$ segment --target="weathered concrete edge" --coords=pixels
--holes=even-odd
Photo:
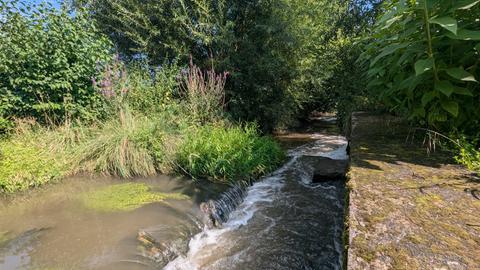
[[[353,112],[348,119],[345,128],[345,136],[348,142],[347,151],[349,159],[348,165],[345,176],[345,194],[344,203],[345,207],[344,218],[343,244],[344,249],[342,269],[350,269],[349,266],[351,265],[352,255],[350,251],[350,245],[352,242],[352,237],[350,231],[350,218],[352,214],[351,211],[351,194],[352,190],[349,185],[352,178],[351,175],[351,165],[350,143],[352,135],[352,130],[354,126],[353,121],[354,123],[355,112]]]
[[[477,190],[480,177],[454,162],[450,153],[446,152],[427,155],[420,145],[405,142],[404,136],[408,136],[408,128],[402,119],[394,116],[358,112],[353,114],[349,123],[351,129],[349,138],[352,142],[351,166],[347,176],[344,243],[346,254],[345,269],[448,269],[456,270],[480,269],[480,233],[476,224],[480,224],[480,201],[467,191]]]

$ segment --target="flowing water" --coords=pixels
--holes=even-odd
[[[189,200],[168,200],[164,202],[150,204],[132,211],[115,213],[102,213],[87,209],[79,202],[77,195],[86,192],[118,183],[115,179],[74,179],[9,200],[4,200],[0,206],[0,269],[243,269],[341,269],[343,260],[343,235],[345,186],[341,179],[320,179],[314,177],[315,169],[304,157],[326,157],[336,160],[347,159],[345,138],[334,135],[336,131],[320,132],[333,125],[327,121],[317,121],[313,129],[284,134],[279,138],[288,149],[289,161],[280,169],[250,186],[242,185],[230,188],[206,183],[193,183],[185,179],[162,176],[136,180],[147,184],[157,191],[166,192],[179,192],[190,196]],[[141,245],[137,237],[139,231],[146,232],[154,245]],[[208,202],[211,215],[206,217],[199,208],[200,202]],[[214,220],[217,227],[207,226],[209,218]],[[4,234],[8,240],[2,242],[2,230]]]

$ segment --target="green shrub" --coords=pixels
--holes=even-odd
[[[465,137],[461,137],[459,141],[460,141],[459,146],[459,154],[455,157],[456,161],[464,165],[470,170],[480,173],[480,148],[474,146],[477,145],[478,147],[478,138],[477,141],[469,142],[468,141]]]
[[[243,127],[231,127],[207,125],[193,130],[186,134],[185,138],[177,153],[176,161],[178,165],[192,176],[196,178],[208,178],[215,181],[224,182],[233,182],[237,180],[247,180],[254,178],[272,171],[283,161],[284,154],[281,148],[273,139],[266,137],[260,137],[257,131],[257,126],[253,125],[247,125]]]
[[[461,1],[422,0],[418,1],[385,1],[384,12],[374,28],[362,57],[369,66],[367,75],[369,82],[368,86],[373,96],[377,97],[390,109],[404,114],[412,120],[436,130],[449,131],[453,128],[478,130],[480,126],[480,110],[478,105],[480,101],[479,87],[480,71],[478,64],[480,32],[480,22],[477,17],[480,12],[480,5],[478,1]]]
[[[150,115],[153,113],[161,113],[170,109],[169,107],[176,104],[174,104],[173,96],[178,89],[178,82],[177,77],[180,72],[180,68],[176,64],[168,65],[166,64],[159,68],[150,69],[148,65],[140,63],[131,63],[127,68],[128,72],[129,86],[129,91],[127,97],[127,101],[131,109],[138,112]]]
[[[15,135],[12,137],[0,141],[0,192],[10,193],[17,191],[22,191],[30,188],[39,186],[49,182],[61,179],[68,171],[68,166],[64,160],[65,156],[59,156],[57,153],[50,151],[47,143],[45,143],[45,135],[40,135],[45,133],[31,131],[26,134]]]
[[[94,23],[83,10],[77,10],[73,15],[64,9],[60,10],[51,7],[46,4],[36,5],[13,0],[0,0],[0,128],[10,128],[9,122],[14,117],[33,117],[48,123],[58,123],[69,117],[88,119],[95,118],[98,113],[98,107],[101,103],[101,99],[93,87],[91,80],[95,77],[97,64],[110,59],[112,45],[108,38],[97,31]]]

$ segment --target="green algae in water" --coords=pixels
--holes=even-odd
[[[106,212],[129,211],[137,209],[146,204],[163,201],[167,199],[184,200],[189,198],[188,196],[178,193],[166,193],[154,192],[150,190],[150,187],[143,183],[126,183],[124,184],[113,185],[102,189],[87,193],[82,195],[82,201],[86,207],[94,210]]]

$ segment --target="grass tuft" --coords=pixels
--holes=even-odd
[[[122,110],[117,118],[108,121],[99,128],[93,131],[89,139],[82,143],[75,152],[74,157],[77,162],[78,170],[88,172],[95,173],[94,172],[128,178],[136,176],[150,176],[156,174],[155,159],[150,153],[146,145],[148,140],[160,140],[159,135],[154,133],[155,129],[153,123],[144,118],[135,116],[128,110]]]
[[[238,180],[248,180],[273,171],[284,160],[284,153],[280,147],[273,139],[266,137],[262,137],[258,134],[256,125],[249,124],[242,127],[230,127],[209,125],[201,127],[187,134],[185,140],[179,148],[177,154],[177,162],[180,167],[192,176],[196,178],[207,178],[219,182],[234,182]]]

